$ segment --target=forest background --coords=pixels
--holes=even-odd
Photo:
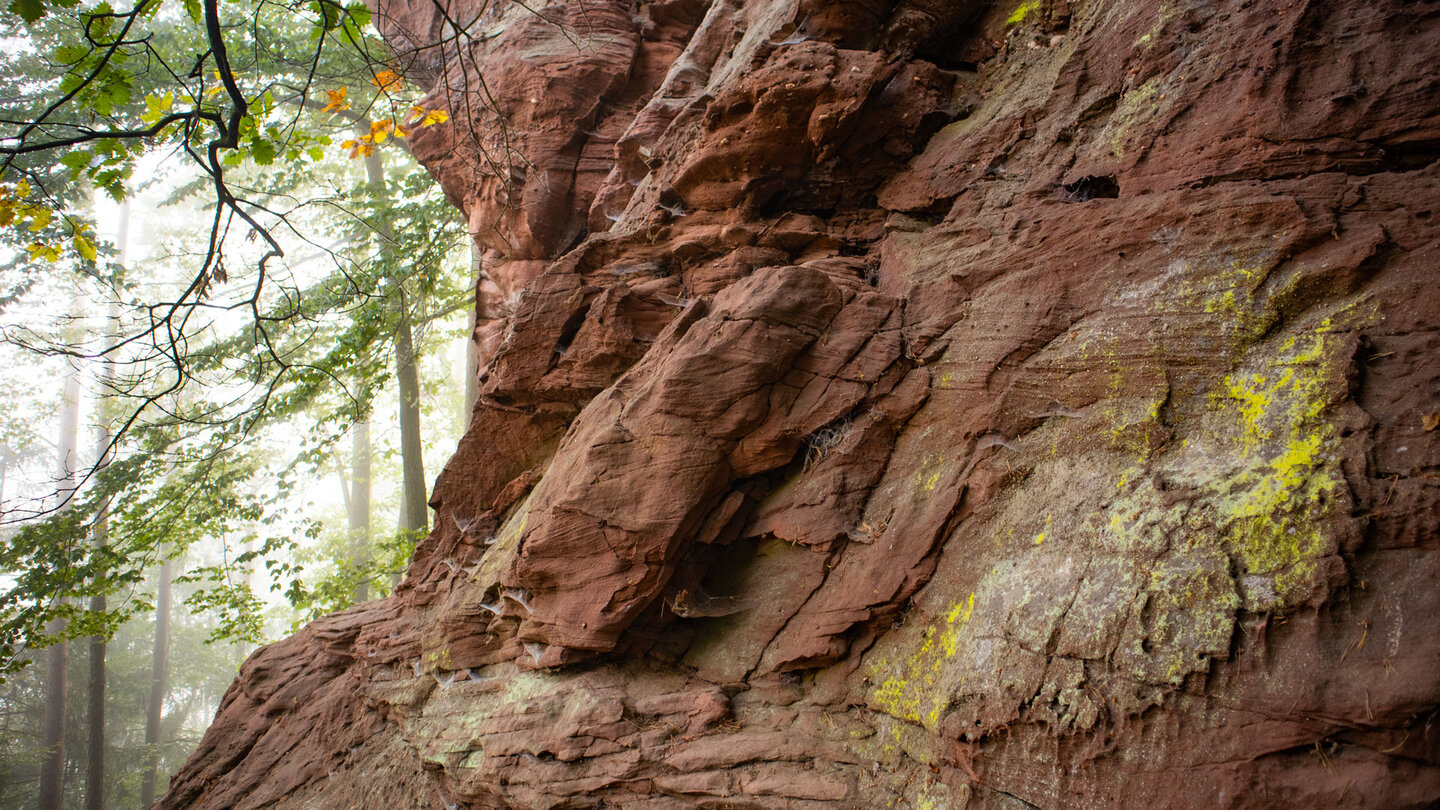
[[[248,651],[315,616],[388,593],[427,526],[425,469],[434,471],[468,420],[476,375],[467,362],[476,272],[464,224],[405,148],[414,131],[450,122],[390,65],[361,3],[188,0],[147,0],[118,9],[105,2],[13,0],[0,25],[0,335],[0,799],[0,808],[127,808],[148,805],[197,740]]]

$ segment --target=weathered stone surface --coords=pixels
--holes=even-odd
[[[379,2],[382,30],[453,118],[414,144],[486,248],[477,307],[483,393],[469,431],[435,487],[436,524],[395,596],[321,621],[253,657],[161,807],[1425,807],[1440,802],[1440,484],[1440,223],[1440,88],[1430,61],[1440,47],[1440,10],[1430,3],[1201,2],[712,2],[498,4]]]

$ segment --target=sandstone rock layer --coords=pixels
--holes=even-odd
[[[1440,197],[1440,5],[1423,2],[941,2],[926,0],[495,3],[382,0],[382,30],[452,121],[417,135],[413,148],[465,214],[484,253],[476,335],[483,389],[470,429],[434,488],[435,526],[395,596],[317,622],[246,663],[199,750],[173,782],[161,808],[942,807],[1425,807],[1440,802],[1440,226],[1433,214]]]

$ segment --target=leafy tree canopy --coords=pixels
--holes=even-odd
[[[105,440],[76,485],[0,514],[12,533],[0,553],[0,676],[22,664],[21,650],[83,635],[108,634],[146,605],[142,598],[111,600],[112,609],[96,615],[82,605],[89,594],[132,594],[149,566],[203,538],[223,540],[235,553],[186,575],[200,585],[193,603],[221,611],[231,637],[256,635],[258,604],[236,571],[263,564],[278,581],[297,572],[285,550],[297,544],[286,500],[300,469],[325,463],[332,442],[371,409],[371,398],[392,375],[388,346],[400,322],[422,324],[468,304],[468,274],[439,272],[464,236],[462,225],[404,151],[405,139],[418,128],[449,125],[447,113],[418,103],[421,95],[388,66],[363,2],[144,0],[126,8],[80,0],[14,0],[0,19],[0,70],[11,82],[0,102],[0,329],[10,347],[88,369]],[[99,236],[90,212],[97,193],[125,201],[143,181],[175,184],[171,199],[205,213],[194,242],[152,268],[125,267],[117,247]],[[256,451],[256,438],[281,423],[305,432],[279,456]],[[296,587],[291,597],[306,609],[333,604],[341,586]],[[42,323],[24,314],[37,297],[59,307],[69,293],[71,310]],[[6,457],[35,452],[0,413]],[[105,544],[93,542],[97,517],[107,514]],[[371,180],[381,152],[385,154],[383,190]],[[58,635],[45,628],[57,616],[68,620]]]

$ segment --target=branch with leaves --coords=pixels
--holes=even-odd
[[[113,599],[104,615],[88,615],[82,605],[90,594],[131,594],[147,568],[184,549],[182,539],[214,538],[252,548],[225,557],[241,567],[279,559],[285,549],[261,528],[284,508],[277,489],[256,483],[275,477],[248,446],[268,429],[300,419],[312,436],[279,473],[282,480],[323,456],[351,422],[370,411],[369,394],[391,375],[385,350],[400,318],[416,324],[469,303],[467,278],[438,272],[450,248],[465,241],[464,227],[425,175],[412,167],[382,200],[371,197],[362,178],[330,195],[315,195],[315,180],[347,171],[333,160],[399,144],[415,129],[448,124],[447,112],[417,105],[417,94],[377,57],[384,52],[364,29],[370,15],[363,5],[317,0],[289,5],[262,0],[232,10],[213,0],[187,0],[182,10],[151,0],[117,11],[102,3],[65,15],[65,3],[19,0],[10,9],[25,21],[0,19],[0,33],[26,41],[28,49],[0,56],[16,67],[22,92],[0,102],[0,279],[5,279],[4,244],[16,246],[14,301],[29,296],[35,271],[63,277],[127,311],[117,337],[74,342],[40,328],[0,324],[6,342],[37,354],[109,364],[119,372],[101,387],[114,415],[101,456],[112,462],[85,470],[72,498],[31,499],[37,506],[0,513],[0,523],[21,524],[0,555],[0,573],[9,575],[0,598],[0,674],[21,662],[18,652],[64,638],[107,633],[147,606],[139,599]],[[122,200],[161,155],[180,159],[195,176],[176,196],[209,199],[202,246],[181,280],[145,286],[121,267],[85,212],[92,189]],[[233,608],[227,633],[254,627],[254,605],[234,583],[197,570],[191,574],[206,585],[196,604]],[[106,547],[81,542],[104,503],[111,504]],[[381,268],[375,255],[334,245],[373,244],[380,235],[394,243],[383,252],[402,261]],[[328,261],[331,273],[302,285],[295,262]],[[44,630],[56,616],[69,620],[61,637]]]

